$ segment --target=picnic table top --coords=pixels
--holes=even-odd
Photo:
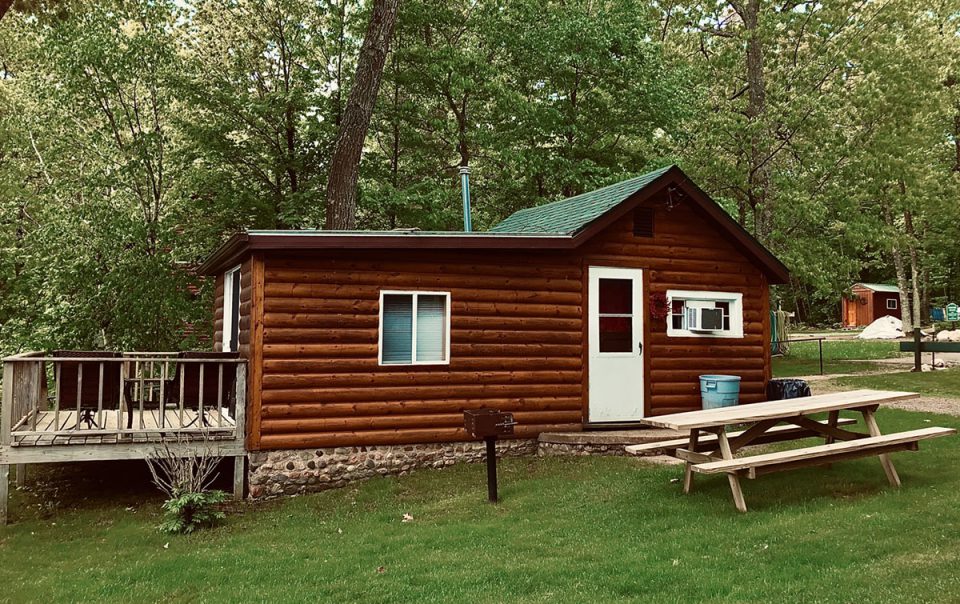
[[[918,393],[891,391],[883,391],[865,389],[814,396],[694,411],[644,418],[641,422],[652,426],[677,430],[688,430],[762,421],[771,419],[792,417],[814,413],[856,408],[918,398]]]

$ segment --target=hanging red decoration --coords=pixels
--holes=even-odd
[[[651,318],[658,321],[665,320],[668,316],[670,312],[670,306],[668,298],[664,292],[653,292],[650,296],[649,312]]]

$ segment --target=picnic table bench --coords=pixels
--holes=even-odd
[[[917,393],[858,390],[854,391],[659,416],[640,420],[649,425],[680,431],[689,431],[689,438],[626,446],[627,452],[633,454],[666,454],[683,460],[685,464],[683,491],[688,494],[692,488],[694,474],[726,473],[736,507],[741,513],[747,510],[740,483],[740,476],[752,478],[772,472],[816,465],[826,465],[836,461],[868,456],[878,456],[890,484],[899,488],[900,479],[888,454],[896,451],[917,450],[919,441],[955,434],[953,428],[933,427],[881,435],[874,413],[880,404],[917,398]],[[789,441],[808,437],[823,437],[825,444],[734,458],[735,453],[748,445]],[[857,419],[838,417],[841,410],[861,413],[868,433],[847,430]],[[809,416],[827,412],[827,420],[815,419]],[[734,426],[747,428],[729,432]]]

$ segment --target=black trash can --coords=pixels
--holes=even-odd
[[[805,380],[793,378],[779,378],[769,380],[767,388],[767,400],[769,401],[790,399],[811,396],[811,389]]]

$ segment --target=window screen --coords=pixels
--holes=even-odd
[[[600,278],[599,283],[599,352],[606,353],[633,352],[633,279],[618,279]]]
[[[422,294],[412,293],[384,293],[382,299],[381,348],[381,363],[388,364],[440,363],[447,361],[448,322],[447,313],[448,296],[444,294]]]
[[[383,295],[382,342],[382,360],[383,364],[412,363],[413,305],[413,295],[394,295]]]

